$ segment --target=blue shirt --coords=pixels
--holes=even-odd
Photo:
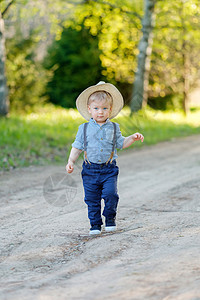
[[[100,126],[93,118],[91,118],[88,125],[87,130],[86,139],[87,141],[86,146],[87,156],[89,161],[95,163],[100,163],[98,164],[104,163],[108,160],[111,154],[112,150],[113,140],[114,128],[112,122],[108,119],[105,121],[107,122]],[[84,124],[80,124],[74,143],[73,141],[72,147],[82,150],[84,150]],[[115,148],[122,149],[125,137],[122,136],[119,126],[116,122],[116,141],[113,159],[117,159],[117,152]]]

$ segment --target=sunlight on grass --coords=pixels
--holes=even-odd
[[[156,111],[149,108],[146,108],[138,112],[133,114],[131,118],[129,116],[130,112],[130,108],[124,108],[115,120],[117,122],[120,124],[121,130],[124,136],[131,135],[135,131],[139,131],[145,136],[145,140],[144,144],[154,144],[160,141],[169,140],[175,137],[183,137],[192,134],[200,133],[200,110],[190,113],[186,118],[182,112],[178,112],[168,111],[169,112]],[[141,146],[140,142],[131,146],[133,147],[137,147]]]
[[[0,118],[0,169],[8,169],[20,166],[27,166],[31,164],[38,164],[38,165],[56,162],[65,163],[73,141],[76,135],[78,127],[81,123],[86,122],[84,118],[80,115],[76,109],[66,109],[54,107],[53,105],[47,105],[38,109],[38,113],[32,113],[25,115],[19,115],[12,113],[9,118]],[[126,106],[113,121],[119,123],[123,135],[128,136],[136,132],[141,132],[145,137],[144,143],[135,143],[130,147],[140,147],[146,145],[154,144],[158,142],[172,139],[176,137],[183,137],[188,135],[200,133],[200,110],[197,109],[193,111],[186,117],[180,112],[165,112],[157,111],[147,108],[135,113],[130,118],[130,109]]]

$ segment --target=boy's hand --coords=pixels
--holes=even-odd
[[[144,140],[144,136],[143,135],[139,133],[136,133],[132,135],[132,137],[134,141],[139,141],[140,139],[142,143]]]
[[[74,164],[72,162],[68,162],[68,164],[66,166],[66,170],[68,173],[72,173],[74,169]]]

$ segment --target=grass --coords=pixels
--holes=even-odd
[[[65,163],[67,159],[72,143],[75,137],[79,125],[85,121],[76,110],[57,108],[51,105],[47,105],[39,109],[37,113],[32,113],[25,115],[18,115],[13,113],[7,118],[0,118],[0,169],[7,170],[17,167],[32,165],[43,165],[51,163]],[[124,136],[128,136],[137,131],[141,132],[145,136],[145,140],[143,144],[138,142],[130,147],[141,147],[145,145],[155,144],[161,141],[169,140],[176,137],[181,137],[200,133],[200,109],[193,109],[186,118],[181,112],[167,112],[155,111],[147,108],[135,114],[130,119],[129,114],[130,112],[128,108],[124,108],[117,118],[113,120],[120,124],[121,131]]]

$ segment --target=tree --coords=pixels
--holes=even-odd
[[[154,39],[152,55],[152,61],[150,74],[149,95],[151,102],[159,100],[160,106],[166,102],[173,107],[183,108],[184,112],[187,113],[189,109],[188,94],[195,86],[199,77],[200,64],[199,61],[200,34],[199,28],[200,16],[199,0],[194,0],[188,1],[180,0],[172,3],[159,1],[156,6],[156,23],[154,29]]]
[[[49,50],[44,64],[48,70],[52,70],[53,73],[51,78],[47,85],[47,96],[52,103],[60,105],[64,107],[75,107],[75,101],[78,95],[88,86],[95,84],[102,79],[101,74],[102,69],[100,59],[99,60],[100,53],[98,46],[98,39],[90,34],[88,30],[82,24],[79,27],[75,26],[74,27],[64,28],[60,40],[54,41]]]
[[[133,81],[137,50],[137,46],[140,33],[140,26],[142,6],[143,0],[138,0],[137,2],[128,0],[114,0],[109,2],[98,0],[93,1],[89,0],[64,1],[60,0],[30,0],[26,2],[25,0],[20,0],[20,2],[16,1],[16,10],[12,10],[12,18],[20,20],[25,36],[27,36],[27,31],[30,31],[29,26],[37,27],[39,23],[44,29],[38,37],[38,46],[42,44],[41,40],[45,41],[45,43],[49,43],[49,37],[56,34],[56,39],[60,39],[63,27],[70,26],[72,22],[77,24],[78,27],[82,22],[85,28],[89,29],[91,35],[95,37],[99,40],[100,59],[103,67],[102,71],[101,78],[106,77],[108,81],[118,85],[118,87],[122,87],[123,94],[127,95],[127,104],[130,100],[129,91]]]
[[[133,92],[131,104],[131,112],[137,111],[142,108],[143,103],[147,103],[149,78],[150,62],[150,58],[152,47],[152,33],[154,13],[155,0],[145,0],[145,11],[144,16],[142,22],[142,32],[143,34],[140,41],[139,46],[139,52],[137,66],[137,70],[135,75]]]
[[[102,76],[106,76],[106,80],[116,85],[121,91],[124,96],[126,105],[130,103],[132,86],[134,78],[134,70],[136,67],[136,57],[138,53],[137,47],[141,33],[141,18],[143,7],[143,0],[133,1],[127,0],[122,2],[121,0],[109,1],[96,0],[94,1],[88,1],[84,4],[78,5],[74,11],[73,22],[77,24],[83,23],[85,27],[89,29],[91,34],[98,37],[99,43],[99,48],[101,52],[100,59],[103,67]],[[69,26],[69,21],[67,21],[65,26]]]
[[[5,39],[4,18],[5,14],[10,11],[10,7],[15,7],[16,9],[12,10],[11,18],[15,19],[19,23],[21,20],[27,24],[22,28],[31,32],[34,27],[38,27],[38,19],[42,19],[40,18],[43,17],[43,21],[47,18],[52,21],[52,25],[48,25],[48,30],[42,34],[38,34],[37,42],[45,39],[45,36],[49,35],[49,30],[51,30],[55,36],[55,34],[59,34],[59,30],[61,29],[60,22],[61,18],[66,18],[70,13],[69,6],[73,6],[76,1],[70,0],[71,4],[61,0],[19,0],[21,1],[13,0],[0,0],[1,7],[0,8],[0,116],[8,114],[9,106],[9,95],[7,85],[6,75],[5,68],[6,57],[5,46]],[[55,19],[55,13],[57,14]],[[43,22],[41,22],[40,27],[41,25]]]
[[[49,76],[48,72],[42,67],[41,63],[36,58],[36,50],[38,46],[37,39],[37,32],[33,31],[29,33],[27,38],[23,38],[22,34],[19,27],[15,34],[15,39],[11,38],[7,38],[6,44],[7,52],[6,68],[7,70],[7,83],[9,90],[10,105],[12,110],[18,111],[22,111],[26,112],[34,109],[37,104],[43,104],[46,99],[43,95],[45,90],[46,83]]]
[[[4,24],[4,20],[2,16],[2,14],[0,11],[0,116],[2,116],[7,115],[9,108],[9,103],[7,86],[6,82],[5,67],[5,35]]]

